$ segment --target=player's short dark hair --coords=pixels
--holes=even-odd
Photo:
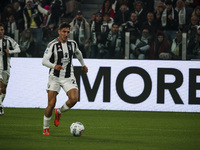
[[[64,28],[69,28],[70,30],[70,26],[71,27],[69,23],[65,22],[62,22],[59,26],[59,30],[63,29]]]
[[[4,28],[4,24],[2,23],[0,23],[0,26]]]

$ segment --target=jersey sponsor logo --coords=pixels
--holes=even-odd
[[[48,49],[46,49],[45,54],[48,54]]]

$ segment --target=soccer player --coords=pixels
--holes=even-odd
[[[64,103],[62,107],[54,110],[55,114],[55,118],[54,123],[56,127],[59,125],[61,114],[62,113],[68,110],[74,106],[77,103],[78,99],[78,88],[74,74],[73,64],[72,63],[73,55],[75,54],[82,66],[82,70],[86,73],[88,72],[88,68],[85,65],[83,59],[82,54],[78,47],[76,42],[73,40],[69,40],[68,38],[70,31],[70,24],[64,22],[59,25],[58,33],[59,35],[60,36],[49,43],[45,52],[44,53],[42,64],[47,67],[50,68],[48,85],[47,89],[48,95],[48,105],[45,110],[44,118],[43,123],[43,134],[45,135],[49,135],[49,126],[52,114],[52,112],[55,106],[56,102],[56,97],[59,93],[61,86],[66,93],[68,97],[68,100]]]
[[[4,111],[3,106],[2,104],[6,94],[6,90],[10,75],[10,54],[19,53],[20,53],[20,49],[19,46],[15,40],[10,37],[5,35],[4,34],[5,31],[4,24],[0,23],[0,115],[4,115]]]

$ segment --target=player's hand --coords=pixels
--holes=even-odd
[[[64,69],[61,65],[57,65],[53,68],[56,70],[61,71],[59,70],[64,70]]]
[[[82,68],[82,72],[83,70],[86,74],[88,71],[88,70],[87,66],[83,66]]]
[[[9,50],[7,49],[3,50],[8,54],[9,54]]]

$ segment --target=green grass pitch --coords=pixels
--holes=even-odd
[[[61,116],[61,121],[59,127],[55,127],[53,123],[54,119],[54,114],[50,124],[50,136],[43,136],[42,131],[44,109],[12,108],[5,108],[5,115],[0,116],[0,150],[200,150],[200,113],[186,113],[164,112],[155,112],[115,111],[93,110],[69,110]],[[71,123],[76,121],[79,121],[83,123],[85,127],[85,131],[81,137],[76,137],[72,136],[69,130]]]

